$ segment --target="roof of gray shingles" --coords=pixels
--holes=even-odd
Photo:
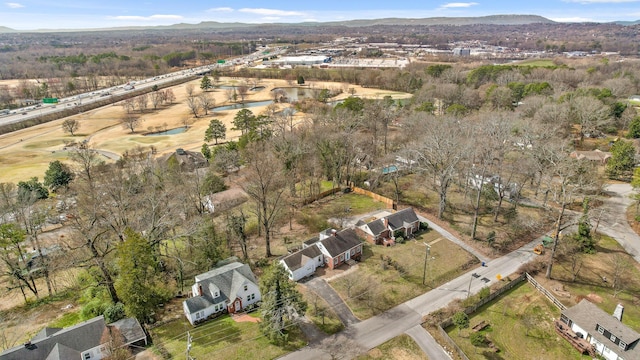
[[[284,257],[282,259],[290,270],[293,271],[298,269],[302,267],[306,261],[305,259],[312,259],[322,254],[316,245],[312,245]]]
[[[320,241],[327,250],[332,257],[337,256],[349,250],[362,243],[361,239],[360,239],[353,229],[345,229],[327,238]]]
[[[47,359],[50,353],[53,351],[57,344],[63,345],[67,348],[81,352],[98,346],[106,326],[103,315],[95,318],[85,321],[74,326],[62,329],[52,335],[45,338],[32,339],[30,348],[23,345],[6,350],[0,354],[0,360],[40,360]],[[56,351],[61,354],[69,352],[67,350],[59,346]],[[52,359],[56,359],[54,352]]]
[[[640,334],[627,326],[609,314],[605,312],[592,303],[585,299],[576,305],[563,311],[564,315],[585,330],[592,336],[622,357],[632,359],[640,359],[640,349],[636,343],[640,338]],[[608,338],[597,332],[596,326],[598,324],[623,341],[627,344],[631,345],[627,351],[623,351]]]
[[[413,208],[406,208],[388,216],[389,226],[394,230],[404,227],[404,223],[413,223],[419,220]]]
[[[213,284],[220,292],[219,297],[213,299],[208,291],[203,291],[203,295],[190,298],[184,301],[190,313],[202,310],[214,304],[229,300],[234,300],[237,296],[238,292],[247,281],[257,285],[255,277],[248,265],[237,262],[234,262],[196,276],[196,280],[203,290],[209,290]]]

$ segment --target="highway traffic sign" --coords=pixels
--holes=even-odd
[[[43,103],[48,104],[57,104],[58,102],[58,98],[43,98],[42,101]]]

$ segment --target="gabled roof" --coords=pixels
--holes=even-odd
[[[52,335],[61,330],[63,329],[61,328],[53,328],[45,327],[35,335],[32,339],[32,341],[40,340]]]
[[[110,327],[114,327],[118,329],[120,333],[124,338],[125,344],[130,344],[142,340],[146,339],[146,335],[139,322],[134,318],[124,318],[108,325]]]
[[[257,285],[255,277],[248,265],[236,262],[231,263],[196,276],[196,283],[203,288],[203,295],[190,298],[184,301],[190,313],[205,309],[213,304],[222,302],[228,300],[232,301],[237,297],[237,293],[242,289],[242,285],[249,282]],[[219,297],[213,299],[208,290],[211,288],[217,288],[220,292]]]
[[[350,229],[345,229],[327,238],[320,241],[320,242],[329,253],[331,257],[335,257],[353,248],[362,243],[361,239],[358,237],[354,230]]]
[[[366,225],[370,230],[374,236],[380,235],[382,232],[386,230],[386,228],[382,219],[377,219],[366,224]]]
[[[419,220],[413,208],[408,208],[401,210],[388,216],[387,217],[391,229],[395,230],[404,227],[404,223],[409,224],[419,221]]]
[[[85,321],[74,326],[62,329],[45,338],[32,339],[31,346],[27,347],[23,345],[6,350],[0,354],[0,360],[40,360],[47,359],[49,355],[56,347],[57,343],[67,348],[82,352],[100,345],[100,341],[106,326],[103,315],[95,318]],[[67,350],[58,346],[56,350],[59,354],[67,353]],[[68,358],[59,358],[63,360]],[[57,359],[53,356],[52,359]]]
[[[302,267],[308,261],[322,255],[322,253],[316,245],[312,245],[307,247],[293,253],[282,258],[288,268],[292,271],[296,270]]]
[[[55,344],[54,348],[51,351],[48,355],[45,360],[62,360],[81,359],[81,352],[60,344]]]
[[[589,332],[589,334],[605,345],[610,349],[625,358],[629,358],[640,359],[640,347],[633,343],[640,339],[640,334],[627,326],[609,314],[605,312],[592,303],[585,299],[576,305],[563,311],[564,315],[582,328]],[[596,331],[596,324],[598,324],[623,341],[630,346],[627,351],[623,351],[608,338]]]

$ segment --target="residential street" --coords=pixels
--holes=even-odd
[[[488,286],[497,281],[496,276],[500,274],[505,276],[514,272],[524,263],[536,256],[530,249],[541,240],[537,239],[515,251],[488,263],[486,267],[476,268],[445,284],[424,294],[391,309],[382,314],[358,323],[346,327],[344,331],[328,338],[331,343],[337,342],[342,344],[344,358],[351,358],[383,343],[397,336],[422,323],[423,316],[446,305],[454,299],[466,297],[469,287],[472,293],[477,293],[483,286]],[[280,359],[330,359],[331,355],[319,345],[311,345],[283,357]],[[480,275],[476,278],[473,274]]]
[[[633,199],[629,196],[633,194],[631,184],[610,184],[605,188],[611,197],[605,200],[602,207],[602,216],[597,230],[616,239],[625,249],[630,254],[634,257],[636,261],[640,262],[640,238],[629,225],[626,219],[626,208],[633,203]]]
[[[351,358],[383,343],[403,333],[409,334],[424,351],[431,360],[445,360],[449,358],[442,348],[433,342],[433,338],[420,328],[423,316],[445,306],[454,299],[466,297],[469,289],[471,293],[477,293],[483,286],[488,286],[497,281],[496,275],[507,276],[513,273],[523,264],[535,257],[531,249],[542,240],[537,239],[519,249],[497,259],[488,262],[486,267],[476,268],[441,286],[391,309],[385,313],[358,323],[347,326],[344,331],[328,338],[329,343],[337,342],[342,344],[344,358]],[[629,196],[633,191],[629,184],[609,184],[606,189],[610,195],[601,208],[601,217],[597,230],[614,238],[640,263],[640,237],[631,228],[626,220],[626,209],[633,201]],[[322,344],[313,344],[283,357],[280,359],[331,359],[331,354],[322,348]],[[458,245],[461,241],[435,224],[429,223],[433,228]],[[471,252],[477,256],[476,251]]]

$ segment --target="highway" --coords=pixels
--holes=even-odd
[[[183,70],[136,81],[132,81],[127,84],[102,89],[65,98],[59,98],[57,104],[49,104],[41,103],[17,109],[11,110],[9,114],[0,114],[0,126],[20,122],[33,118],[43,116],[68,109],[102,100],[106,97],[110,97],[124,94],[134,89],[142,89],[151,88],[156,85],[160,87],[165,84],[173,81],[203,74],[209,71],[237,66],[247,66],[264,57],[264,51],[269,51],[269,55],[280,55],[286,51],[280,48],[268,49],[270,48],[261,48],[260,50],[245,56],[226,61],[225,63],[217,63]],[[132,88],[126,85],[134,86]]]

